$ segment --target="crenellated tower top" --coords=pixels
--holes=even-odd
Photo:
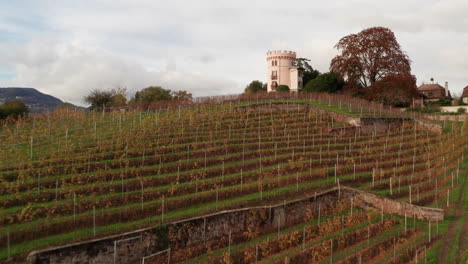
[[[268,51],[267,54],[267,60],[282,58],[283,59],[290,59],[295,60],[296,58],[296,52],[292,51],[282,50],[277,50],[273,51]]]

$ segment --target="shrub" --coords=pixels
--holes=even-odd
[[[406,111],[411,112],[425,113],[428,114],[441,113],[441,110],[439,106],[437,105],[429,105],[422,108],[412,108],[410,107],[406,109]]]
[[[97,89],[93,89],[88,95],[84,97],[84,101],[92,106],[89,107],[93,110],[99,110],[105,107],[110,105],[112,102],[113,97],[113,93],[110,91],[105,91]]]
[[[465,114],[467,112],[466,108],[461,107],[457,109],[457,113],[460,114]]]
[[[28,107],[21,101],[19,100],[13,100],[5,102],[3,105],[0,106],[0,118],[4,118],[11,117],[16,118],[27,115],[29,111]]]
[[[313,79],[308,82],[307,83],[303,90],[303,91],[308,92],[324,92],[333,93],[341,89],[343,85],[338,76],[334,73],[324,73]]]
[[[290,88],[286,85],[279,85],[276,89],[276,91],[281,92],[289,92],[290,90]]]
[[[459,106],[463,106],[468,105],[468,104],[467,104],[463,101],[463,97],[460,97],[457,101],[457,102]]]
[[[451,106],[452,104],[452,100],[451,100],[447,98],[438,98],[440,99],[436,102],[441,106]]]
[[[266,92],[267,90],[266,84],[264,84],[261,82],[257,80],[255,80],[248,84],[244,90],[245,93],[253,93],[262,92]]]

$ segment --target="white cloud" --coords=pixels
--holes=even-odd
[[[34,40],[12,54],[8,55],[10,64],[14,66],[16,76],[5,83],[12,85],[37,88],[43,92],[57,96],[63,100],[78,104],[83,104],[82,99],[91,89],[111,89],[120,86],[128,87],[129,95],[149,85],[159,85],[172,90],[187,90],[197,96],[204,96],[214,94],[220,94],[235,87],[235,83],[219,78],[208,76],[202,73],[172,71],[159,71],[147,69],[136,62],[124,59],[98,48],[85,48],[69,43],[58,42],[49,37]]]
[[[244,0],[226,2],[214,0],[191,2],[183,1],[141,0],[136,4],[125,0],[42,1],[40,5],[28,0],[0,4],[0,40],[8,39],[0,45],[0,67],[9,72],[15,72],[17,77],[3,82],[19,86],[33,86],[69,101],[78,102],[91,89],[126,85],[132,92],[148,85],[161,85],[173,90],[186,89],[197,95],[210,95],[240,92],[247,83],[255,79],[263,80],[267,77],[265,55],[267,50],[288,49],[297,51],[298,56],[310,58],[313,67],[323,72],[328,71],[330,61],[337,52],[333,47],[340,38],[371,26],[386,26],[394,31],[398,41],[413,61],[413,71],[420,82],[433,77],[441,82],[449,81],[453,89],[460,90],[468,84],[468,66],[463,58],[467,58],[468,34],[468,7],[463,0],[417,0],[413,1],[399,0],[388,2],[368,0],[334,1],[330,2],[298,0],[288,2],[269,0],[250,1]]]

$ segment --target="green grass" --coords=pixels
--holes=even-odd
[[[468,195],[465,195],[466,193],[468,182],[466,179],[468,176],[468,172],[464,171],[459,177],[462,181],[455,188],[451,190],[449,199],[451,207],[443,221],[439,222],[439,232],[443,238],[435,244],[427,253],[428,263],[437,263],[442,252],[445,243],[444,238],[447,234],[449,227],[455,225],[456,227],[454,232],[455,236],[450,238],[451,243],[450,246],[446,261],[448,263],[456,263],[458,254],[462,255],[461,256],[462,263],[466,262],[467,258],[467,249],[459,249],[460,240],[465,239],[465,245],[468,245],[468,231],[463,238],[460,231],[463,225],[467,220],[466,213],[468,210]],[[456,218],[455,213],[457,206],[461,203],[464,213],[459,219]],[[465,158],[463,165],[464,168],[468,168],[468,158]],[[460,196],[463,199],[459,200]]]
[[[356,109],[356,107],[351,107],[351,112],[347,104],[343,104],[342,107],[334,101],[326,102],[313,101],[301,99],[297,99],[283,100],[278,99],[276,100],[270,100],[267,102],[263,101],[259,102],[252,101],[240,103],[239,106],[258,105],[267,105],[271,103],[293,103],[308,104],[312,106],[320,108],[328,111],[352,117],[397,117],[402,116],[392,113],[388,113],[387,111],[379,112],[380,111],[372,112],[367,112],[367,111],[360,113],[361,109]]]

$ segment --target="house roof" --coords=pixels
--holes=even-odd
[[[468,97],[468,86],[466,86],[463,90],[462,97]]]
[[[447,98],[452,99],[451,94],[449,90],[448,95],[447,97],[445,93],[445,88],[438,84],[423,84],[417,88],[419,92],[423,94],[429,99]]]
[[[421,90],[438,90],[440,89],[445,91],[445,88],[438,84],[424,84],[420,86],[416,89]]]

